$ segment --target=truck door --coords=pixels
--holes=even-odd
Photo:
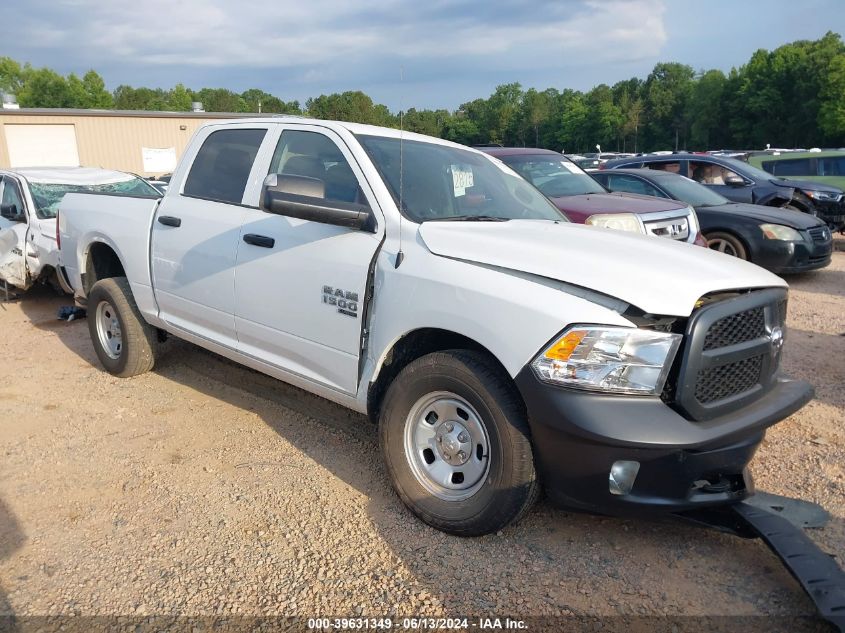
[[[156,211],[151,233],[151,256],[152,278],[161,318],[171,324],[207,339],[235,348],[236,342],[234,323],[234,267],[244,209],[242,205],[244,193],[263,141],[268,131],[268,125],[210,127],[194,140],[186,155],[185,169],[177,170],[171,187]],[[191,151],[196,153],[190,161]]]
[[[279,368],[344,393],[354,394],[357,388],[364,299],[370,267],[381,241],[384,223],[378,217],[375,232],[352,229],[271,214],[251,207],[244,214],[235,270],[235,323],[241,351]],[[310,177],[323,182],[326,201],[367,202],[378,215],[375,198],[355,158],[343,140],[333,132],[319,126],[286,124],[281,131],[269,165],[269,173]],[[253,194],[250,205],[258,206],[259,188]]]
[[[0,180],[0,279],[21,289],[26,289],[28,285],[28,277],[25,258],[28,223],[22,196],[18,183],[9,176],[3,176]]]

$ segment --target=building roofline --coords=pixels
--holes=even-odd
[[[274,116],[268,113],[240,113],[218,112],[172,111],[126,110],[55,108],[30,108],[8,109],[0,109],[0,116],[6,115],[15,116],[78,116],[103,117],[168,118],[223,119],[266,117]],[[296,116],[294,115],[281,115],[285,116]]]

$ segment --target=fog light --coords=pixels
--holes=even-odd
[[[609,490],[612,495],[626,495],[630,493],[632,489],[640,467],[639,462],[621,460],[613,463],[609,475]]]

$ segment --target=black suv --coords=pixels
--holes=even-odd
[[[788,208],[813,214],[837,229],[845,224],[845,195],[841,189],[817,182],[779,178],[739,160],[731,158],[706,154],[677,153],[668,155],[649,155],[610,160],[602,165],[600,169],[631,168],[645,168],[669,171],[688,177],[716,191],[731,201]]]

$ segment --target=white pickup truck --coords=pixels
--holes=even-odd
[[[90,334],[100,361],[115,376],[132,376],[150,370],[166,336],[175,335],[378,420],[382,451],[393,485],[406,505],[426,523],[456,535],[478,535],[498,530],[527,512],[542,485],[553,500],[572,508],[604,513],[674,512],[737,502],[754,492],[746,467],[768,427],[801,408],[812,396],[811,386],[779,375],[787,295],[786,283],[757,266],[691,245],[569,223],[547,199],[498,160],[463,146],[396,130],[298,118],[271,118],[206,124],[191,141],[162,200],[69,193],[62,202],[59,217],[61,259],[79,304],[87,305]]]

